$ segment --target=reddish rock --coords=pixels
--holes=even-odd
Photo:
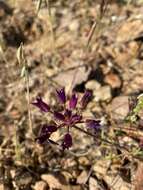
[[[108,84],[113,88],[120,88],[121,86],[121,80],[118,75],[113,73],[108,73],[110,74],[106,75],[104,81]]]

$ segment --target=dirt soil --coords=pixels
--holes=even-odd
[[[0,0],[0,190],[69,190],[143,190],[143,163],[142,165],[143,154],[137,154],[139,149],[140,138],[143,134],[143,115],[141,112],[136,124],[125,122],[125,118],[129,114],[130,108],[130,100],[134,99],[143,92],[143,7],[142,3],[128,3],[121,1],[108,1],[107,7],[101,6],[101,1],[83,0],[59,0],[49,1],[49,5],[43,1],[38,14],[36,10],[38,2],[30,0],[10,0],[4,1]],[[40,130],[40,126],[45,122],[50,122],[50,117],[40,112],[32,104],[28,105],[27,88],[27,84],[21,73],[23,65],[18,63],[17,56],[17,50],[23,41],[23,45],[24,56],[28,68],[29,78],[30,103],[39,95],[49,104],[56,108],[58,104],[55,95],[55,91],[63,86],[68,94],[73,90],[81,97],[86,89],[92,90],[93,97],[83,114],[87,117],[100,119],[103,127],[102,131],[100,135],[104,138],[113,142],[112,144],[106,143],[73,129],[73,145],[70,149],[63,152],[60,148],[55,145],[47,143],[40,145],[34,140],[37,136]],[[53,134],[52,140],[59,142],[62,136],[62,131]],[[30,133],[29,112],[31,115],[33,134]],[[119,147],[113,144],[118,143]],[[125,148],[120,148],[123,144]]]

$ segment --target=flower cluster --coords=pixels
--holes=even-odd
[[[65,135],[64,136],[63,141],[61,145],[63,149],[67,149],[71,147],[72,145],[72,137],[70,132],[72,127],[79,123],[85,123],[87,127],[87,128],[91,128],[95,130],[97,130],[101,127],[100,125],[100,121],[98,120],[84,119],[82,116],[82,112],[86,107],[91,98],[92,94],[90,91],[86,91],[80,100],[79,99],[76,93],[73,93],[71,97],[69,98],[66,96],[64,88],[55,91],[59,102],[62,106],[62,110],[58,111],[52,108],[48,104],[43,101],[41,97],[37,97],[36,101],[31,103],[34,105],[39,108],[42,112],[50,112],[54,119],[54,124],[51,125],[45,124],[42,126],[41,131],[39,135],[36,139],[39,143],[43,143],[48,140],[51,142],[50,137],[52,133],[56,132],[59,128],[66,127],[67,131]]]

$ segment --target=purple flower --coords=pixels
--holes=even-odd
[[[81,103],[81,107],[84,108],[85,108],[90,100],[90,99],[92,95],[91,91],[86,91],[83,96],[80,103]]]
[[[100,120],[86,120],[86,125],[89,129],[90,128],[97,130],[101,128]]]
[[[50,109],[49,105],[48,105],[43,101],[41,97],[37,97],[35,102],[32,102],[33,105],[37,106],[40,110],[44,112],[48,112]]]
[[[81,121],[82,117],[81,115],[75,114],[73,115],[72,115],[71,119],[71,123],[74,124],[75,124]]]
[[[88,128],[93,129],[95,133],[96,131],[96,130],[100,129],[101,125],[99,120],[93,120],[89,119],[87,120],[82,117],[82,112],[88,103],[90,99],[92,94],[90,91],[86,91],[82,97],[80,102],[79,102],[82,109],[76,109],[76,108],[78,101],[78,97],[74,92],[72,95],[70,99],[69,98],[67,103],[67,97],[69,96],[66,96],[64,88],[61,89],[56,91],[57,92],[57,96],[60,102],[65,105],[60,106],[60,111],[56,111],[58,110],[58,104],[55,110],[54,107],[51,107],[44,102],[41,97],[38,97],[35,102],[31,103],[36,106],[43,112],[47,112],[49,111],[51,115],[54,120],[54,124],[48,125],[50,124],[44,124],[41,129],[39,136],[36,139],[37,142],[41,144],[47,141],[54,144],[59,145],[59,143],[55,142],[50,139],[50,136],[55,132],[61,128],[65,127],[67,132],[64,136],[63,141],[61,144],[63,150],[68,149],[72,146],[72,137],[70,133],[70,132],[74,127],[78,129],[80,127],[76,126],[76,125],[80,123],[84,123]],[[86,130],[85,133],[87,132]]]
[[[48,134],[43,134],[36,138],[35,140],[40,144],[44,143],[47,139],[48,141],[49,136],[50,138],[50,133],[46,133]]]
[[[66,101],[66,97],[64,88],[63,88],[59,90],[56,90],[57,94],[58,97],[60,102],[64,104]]]
[[[73,94],[69,102],[69,108],[71,109],[75,109],[75,108],[77,104],[78,99],[76,95],[77,94]]]
[[[72,136],[68,133],[66,133],[63,140],[62,146],[63,150],[68,149],[72,146]]]
[[[68,120],[70,119],[72,115],[72,111],[68,109],[66,109],[64,113],[65,119]]]
[[[52,133],[56,131],[57,131],[57,126],[55,125],[49,125],[45,124],[42,126],[41,133],[42,134],[48,133]]]
[[[65,116],[61,113],[56,111],[54,111],[54,115],[55,119],[62,121],[66,120],[65,119]]]
[[[45,141],[49,139],[50,135],[54,132],[57,131],[57,126],[53,125],[50,125],[44,124],[42,127],[39,137],[38,136],[35,140],[40,144],[44,143]]]

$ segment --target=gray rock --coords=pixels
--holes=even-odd
[[[129,99],[128,101],[129,97],[127,96],[120,96],[115,98],[114,98],[110,106],[109,107],[110,110],[112,115],[111,115],[114,120],[124,120],[127,115],[129,112]]]
[[[112,96],[111,93],[111,89],[109,85],[106,85],[102,87],[97,90],[96,89],[93,93],[95,102],[96,101],[107,101],[111,100]]]
[[[98,90],[101,86],[101,84],[95,80],[91,80],[87,82],[85,86],[86,89],[93,90]]]

